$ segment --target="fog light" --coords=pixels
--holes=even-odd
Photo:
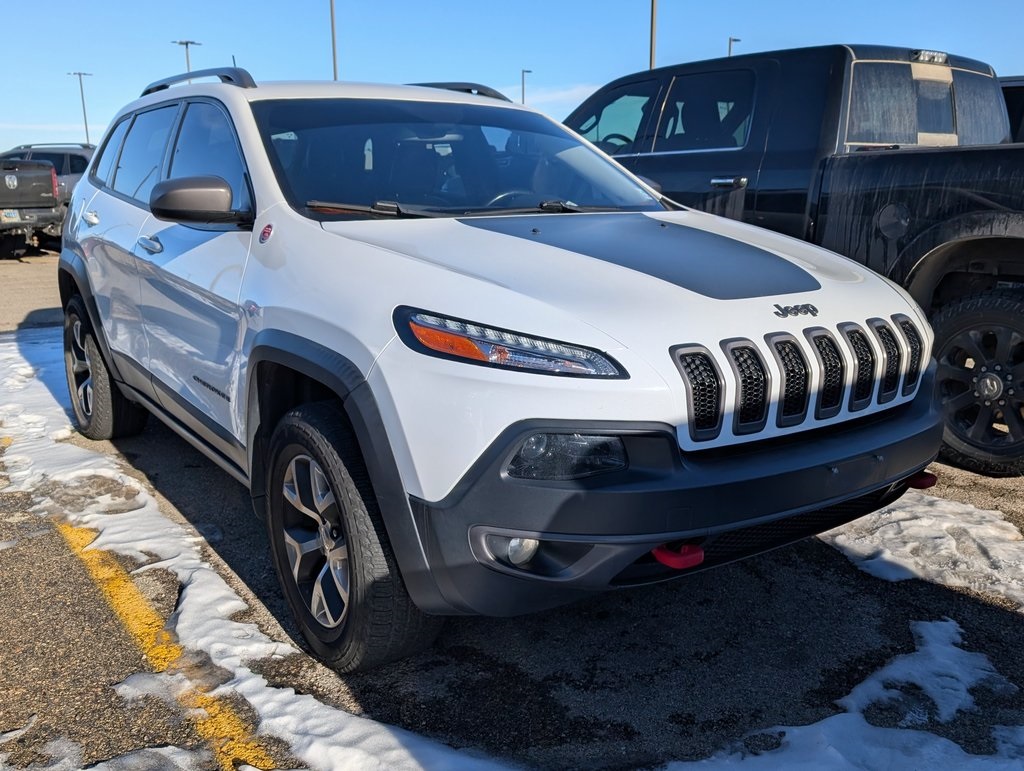
[[[520,566],[530,561],[536,553],[540,543],[537,539],[529,538],[520,538],[516,537],[509,540],[507,548],[507,559],[512,565]]]
[[[541,480],[571,480],[627,468],[627,456],[622,440],[614,436],[545,433],[531,435],[524,440],[515,456],[507,467],[507,473],[513,478]]]

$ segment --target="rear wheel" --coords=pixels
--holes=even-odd
[[[302,406],[283,416],[270,441],[267,492],[268,529],[274,563],[291,611],[315,654],[341,673],[367,669],[407,656],[431,644],[444,620],[423,614],[412,602],[402,581],[358,447],[345,428],[345,416],[335,403],[323,402]]]
[[[96,341],[81,297],[76,295],[68,303],[65,309],[63,341],[66,374],[73,412],[80,432],[90,439],[108,439],[136,434],[144,428],[149,413],[141,406],[125,397],[111,377]]]
[[[937,343],[938,374],[937,380],[945,414],[943,459],[969,470],[991,475],[1006,476],[1024,474],[1024,295],[1010,291],[996,290],[965,297],[943,307],[933,320]]]

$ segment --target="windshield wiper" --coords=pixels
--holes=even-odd
[[[535,206],[502,208],[503,207],[485,207],[460,210],[463,215],[479,215],[484,216],[495,215],[545,213],[575,213],[598,212],[608,212],[621,211],[620,207],[610,206],[595,206],[579,205],[570,201],[554,199],[542,201]]]
[[[421,209],[413,210],[401,207],[396,201],[376,201],[371,205],[355,204],[317,200],[310,200],[305,203],[306,208],[320,213],[333,214],[364,214],[410,218],[431,217],[436,215]]]

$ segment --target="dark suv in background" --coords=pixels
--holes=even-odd
[[[49,144],[42,143],[19,145],[6,152],[0,154],[0,160],[14,159],[19,160],[49,161],[54,166],[58,179],[58,206],[65,210],[75,186],[84,172],[95,149],[95,145],[83,143],[65,143]],[[47,226],[43,231],[46,235],[60,237],[64,216],[60,221]]]

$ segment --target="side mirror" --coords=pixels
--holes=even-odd
[[[150,208],[153,215],[160,219],[182,223],[206,224],[243,223],[251,219],[251,212],[233,210],[231,206],[233,195],[230,185],[220,177],[210,175],[178,178],[163,181],[154,186],[150,198]]]
[[[660,194],[663,192],[662,186],[657,182],[647,177],[638,175],[638,178],[647,185],[653,189]]]

